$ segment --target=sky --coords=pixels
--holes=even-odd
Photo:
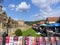
[[[8,17],[10,17],[16,20],[20,20],[29,21],[34,21],[38,20],[45,19],[48,17],[59,17],[60,15],[60,0],[4,0],[3,4],[2,2],[3,9],[2,7],[3,11],[6,11]]]

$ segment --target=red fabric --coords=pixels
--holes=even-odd
[[[34,45],[36,45],[36,37],[34,37]]]
[[[9,43],[9,38],[11,37],[6,37],[6,43]]]
[[[56,42],[55,39],[55,37],[51,37],[51,41],[52,43]]]
[[[40,43],[45,43],[45,41],[44,37],[40,37],[40,41],[39,39]]]
[[[26,45],[29,45],[29,37],[27,37],[26,40]]]

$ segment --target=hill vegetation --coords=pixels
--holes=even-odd
[[[35,23],[37,23],[41,21],[45,21],[44,20],[41,20],[37,21],[25,21],[25,25],[26,24],[30,26]]]

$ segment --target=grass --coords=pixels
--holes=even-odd
[[[29,36],[27,35],[34,36],[39,36],[37,37],[42,36],[44,35],[40,34],[36,34],[36,32],[31,28],[29,29],[25,30],[27,31],[22,32],[22,36]]]

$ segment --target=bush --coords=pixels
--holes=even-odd
[[[15,32],[16,37],[17,36],[21,36],[22,34],[22,33],[21,29],[17,29]]]

